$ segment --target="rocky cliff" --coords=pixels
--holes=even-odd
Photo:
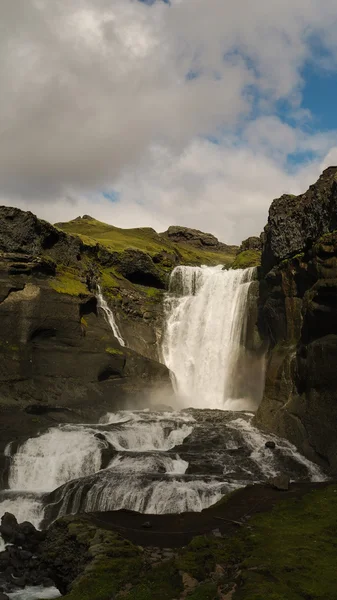
[[[283,196],[272,203],[269,213],[268,223],[262,236],[262,277],[260,285],[260,328],[265,339],[270,342],[264,396],[256,417],[259,424],[291,440],[308,456],[328,465],[333,472],[337,472],[337,167],[331,167],[324,171],[316,184],[312,185],[306,193],[299,196]]]
[[[144,402],[155,389],[170,388],[168,369],[158,361],[157,339],[162,325],[162,299],[171,269],[178,263],[215,263],[233,260],[235,251],[226,247],[198,248],[185,240],[180,244],[167,241],[151,229],[121,230],[99,222],[87,216],[56,227],[39,219],[31,213],[3,206],[0,210],[0,371],[1,451],[9,439],[29,435],[53,422],[90,419],[108,411]],[[101,284],[104,295],[114,312],[127,347],[120,346],[97,303],[96,284]]]

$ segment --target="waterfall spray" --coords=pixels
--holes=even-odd
[[[97,288],[98,294],[97,292],[98,307],[102,309],[107,320],[112,330],[114,335],[117,339],[121,346],[125,346],[125,343],[122,337],[116,322],[114,316],[105,299],[102,293],[101,286],[97,284]]]

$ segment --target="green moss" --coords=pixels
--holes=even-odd
[[[253,518],[233,537],[198,536],[178,552],[178,557],[151,568],[144,562],[143,550],[111,531],[98,529],[88,521],[68,516],[55,525],[56,530],[66,532],[66,548],[64,534],[51,540],[50,551],[56,560],[61,552],[75,560],[81,551],[85,561],[84,568],[64,600],[109,600],[117,595],[117,600],[171,600],[180,598],[183,591],[182,572],[188,573],[201,583],[186,595],[186,600],[215,600],[219,599],[218,584],[225,595],[233,587],[236,580],[237,588],[232,600],[336,600],[337,578],[336,560],[337,556],[337,483],[297,499],[282,502],[269,512],[259,514]],[[215,566],[220,564],[221,570],[214,581]],[[77,540],[77,545],[72,543],[73,538]]]
[[[159,565],[143,575],[141,583],[137,585],[127,594],[121,594],[117,597],[124,600],[171,600],[174,598],[179,598],[180,594],[183,590],[182,580],[174,561],[172,560]]]
[[[0,349],[1,349],[8,352],[15,353],[19,352],[20,349],[18,345],[14,344],[10,344],[8,340],[4,341],[1,341],[0,339]]]
[[[91,538],[91,532],[86,534],[80,527],[80,532],[75,534],[81,539],[87,534],[86,543],[89,543],[89,553],[93,559],[88,564],[84,571],[73,584],[70,592],[64,596],[65,600],[108,600],[124,586],[131,581],[139,574],[142,564],[142,550],[113,532],[97,529]]]
[[[80,321],[82,326],[87,327],[88,327],[88,323],[86,319],[83,317],[81,317],[81,321]]]
[[[231,268],[238,269],[243,269],[251,267],[255,267],[260,266],[261,262],[261,251],[255,250],[247,250],[240,253],[236,256]]]
[[[81,282],[77,276],[70,272],[65,272],[60,274],[55,278],[50,280],[49,283],[50,287],[59,293],[64,294],[75,296],[88,293],[86,286]]]
[[[149,287],[145,289],[145,292],[148,298],[161,298],[163,291],[159,289],[150,287]]]
[[[119,283],[117,278],[115,269],[111,268],[107,269],[106,269],[101,272],[101,283],[104,291],[107,292],[115,291],[115,289],[120,287],[120,283]],[[121,275],[119,275],[119,278],[121,278]]]
[[[250,529],[245,529],[245,560],[242,567],[241,585],[234,596],[234,600],[318,600],[336,600],[337,572],[336,566],[337,552],[337,486],[333,485],[308,495],[303,498],[282,503],[268,513],[262,514],[249,521]]]
[[[120,349],[110,347],[106,347],[105,352],[112,355],[118,355],[122,356],[124,355],[123,351],[119,350]]]
[[[229,566],[238,562],[243,554],[243,546],[242,541],[238,538],[233,538],[229,542],[221,538],[210,536],[196,536],[187,547],[183,549],[177,560],[177,563],[180,570],[186,572],[199,581],[206,579],[215,568],[216,564]]]

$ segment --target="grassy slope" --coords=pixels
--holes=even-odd
[[[232,267],[238,269],[243,269],[251,267],[255,267],[260,266],[261,262],[261,251],[253,250],[247,250],[240,253],[236,256],[234,261]]]
[[[181,262],[188,264],[207,264],[211,265],[220,264],[230,265],[234,259],[234,252],[227,252],[213,251],[208,249],[198,248],[188,243],[173,243],[165,239],[150,228],[121,229],[101,222],[91,218],[56,224],[58,227],[69,234],[79,235],[84,242],[90,244],[98,242],[113,251],[121,252],[127,249],[138,249],[152,256],[163,251],[172,254],[178,252],[181,257]]]
[[[74,520],[70,533],[77,536],[79,541],[84,541],[83,535],[88,537],[89,553],[93,559],[65,597],[70,600],[109,600],[114,595],[120,600],[172,600],[184,597],[188,600],[219,600],[236,587],[232,600],[337,600],[337,483],[295,499],[282,501],[272,510],[255,516],[233,537],[197,536],[185,547],[179,550],[177,558],[150,568],[144,566],[141,548],[121,538],[112,532],[92,529],[92,534],[86,525],[78,522],[81,518],[71,517],[66,519]],[[197,587],[183,595],[182,573],[187,573],[198,581]],[[54,542],[51,549],[57,553]]]

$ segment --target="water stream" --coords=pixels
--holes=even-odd
[[[320,481],[325,478],[319,467],[303,457],[289,442],[261,432],[252,425],[253,413],[242,409],[249,407],[252,400],[247,386],[244,395],[236,383],[238,366],[246,355],[247,305],[254,270],[225,271],[221,268],[178,267],[172,273],[169,291],[165,300],[165,331],[162,350],[163,359],[174,375],[175,390],[184,410],[161,411],[149,410],[109,412],[96,424],[69,424],[51,428],[41,435],[27,440],[12,453],[8,445],[7,458],[10,462],[8,488],[0,492],[0,515],[7,511],[15,514],[19,521],[30,521],[37,526],[45,526],[59,516],[84,511],[100,511],[126,509],[158,514],[201,510],[208,507],[230,491],[249,483],[262,482],[280,472],[287,472],[292,479]],[[111,312],[98,288],[99,304],[120,344],[125,345]],[[265,448],[266,441],[275,441],[275,450]]]

